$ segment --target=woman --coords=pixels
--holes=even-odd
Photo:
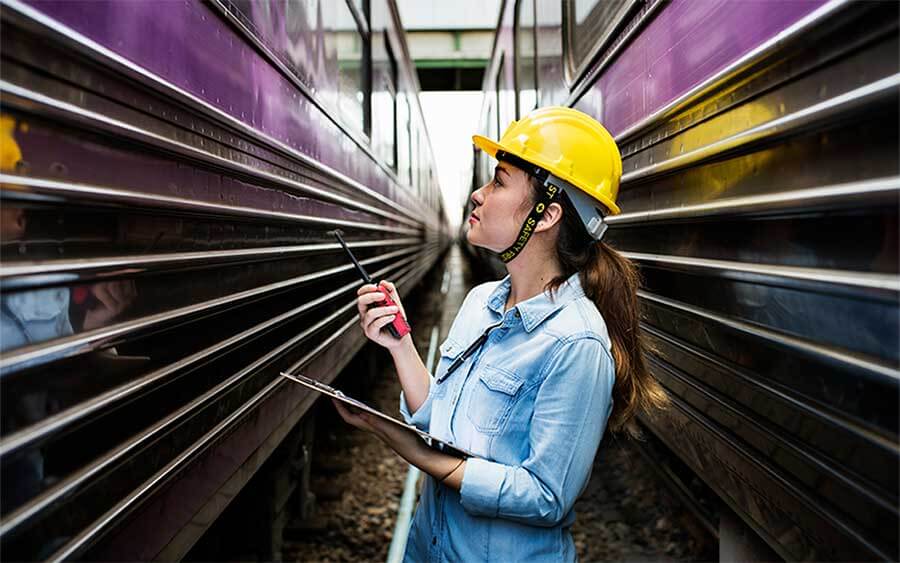
[[[605,214],[620,212],[615,202],[622,167],[619,152],[610,134],[591,117],[570,108],[555,107],[538,110],[510,126],[498,143],[478,135],[472,138],[476,145],[498,159],[494,178],[471,195],[474,206],[467,238],[471,244],[498,252],[510,275],[502,280],[481,285],[470,290],[448,334],[434,380],[427,372],[409,337],[394,339],[383,329],[403,308],[378,306],[383,296],[373,284],[359,288],[358,306],[365,335],[391,351],[402,387],[401,411],[408,422],[478,456],[462,460],[429,448],[415,435],[337,405],[345,421],[376,434],[399,454],[428,475],[407,543],[407,561],[545,560],[575,560],[574,544],[570,531],[574,518],[573,505],[588,481],[592,464],[605,428],[634,434],[633,415],[665,405],[665,394],[648,373],[642,357],[637,298],[638,276],[632,264],[602,241]],[[387,284],[394,300],[400,302],[393,285]]]

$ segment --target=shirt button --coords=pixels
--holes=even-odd
[[[520,317],[520,313],[517,309],[514,314],[516,318]]]
[[[433,537],[432,540],[432,545],[436,545],[437,538],[435,537]]]

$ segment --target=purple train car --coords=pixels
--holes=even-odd
[[[699,477],[723,514],[733,515],[781,557],[790,560],[898,560],[898,341],[900,286],[898,275],[898,108],[900,79],[898,57],[898,3],[833,0],[614,0],[507,0],[501,12],[492,56],[485,78],[481,133],[496,139],[511,121],[536,107],[563,103],[594,115],[614,134],[625,162],[617,216],[611,218],[607,241],[639,265],[646,285],[641,293],[644,335],[655,351],[649,358],[652,371],[672,396],[672,409],[645,423],[649,440],[664,444],[686,471],[674,473],[686,494]],[[488,156],[476,153],[473,187],[488,182],[494,165]],[[498,259],[478,254],[496,276],[504,272]],[[717,532],[716,511],[701,508],[711,531]]]
[[[281,370],[298,370],[328,382],[363,345],[354,310],[359,279],[329,231],[341,227],[350,246],[375,278],[394,280],[404,294],[432,268],[451,239],[404,36],[393,0],[309,0],[302,2],[104,0],[80,1],[2,0],[2,19],[2,181],[0,384],[2,388],[0,539],[3,559],[178,559],[185,554],[302,418],[314,398],[277,375]]]

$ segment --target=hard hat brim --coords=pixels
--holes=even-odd
[[[498,151],[502,150],[523,158],[514,151],[493,140],[481,135],[472,135],[472,141],[475,146],[484,151],[495,159]],[[608,198],[599,196],[592,196],[607,207],[612,215],[616,215],[620,213],[620,209],[616,203]],[[577,186],[577,180],[561,174],[556,175]],[[534,162],[534,164],[544,167],[541,162]],[[531,161],[525,157],[524,160]]]
[[[475,146],[484,151],[492,157],[496,158],[496,154],[498,150],[507,150],[502,145],[488,138],[481,135],[472,135],[472,141]]]

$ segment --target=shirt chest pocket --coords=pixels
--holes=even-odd
[[[508,418],[523,384],[523,380],[515,373],[501,368],[489,365],[483,365],[479,370],[477,381],[472,382],[474,386],[467,410],[467,416],[471,423],[481,432],[487,434],[493,434],[499,432]]]

